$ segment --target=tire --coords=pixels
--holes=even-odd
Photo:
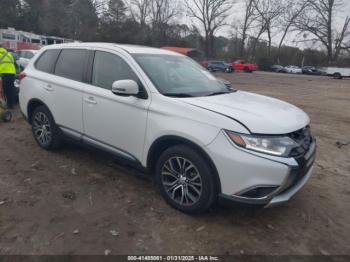
[[[193,214],[205,212],[214,202],[217,196],[214,177],[210,167],[203,157],[198,153],[196,151],[185,145],[178,145],[168,149],[161,154],[156,166],[156,180],[163,197],[168,204],[176,209],[189,214]],[[182,170],[186,169],[187,171],[181,173],[180,166],[183,166]]]
[[[52,150],[60,148],[62,144],[61,133],[54,120],[49,110],[44,106],[38,106],[34,111],[31,117],[32,132],[35,139],[39,146],[47,150]],[[43,136],[43,131],[45,133]]]
[[[248,67],[245,67],[243,71],[246,73],[252,73],[252,69],[251,71]]]
[[[214,69],[210,67],[208,69],[209,72],[214,72]]]
[[[341,80],[343,78],[341,74],[340,73],[336,73],[333,75],[334,79],[338,79]]]
[[[10,122],[12,119],[12,114],[11,112],[7,110],[7,111],[4,112],[2,118],[3,122]]]

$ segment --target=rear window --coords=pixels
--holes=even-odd
[[[67,78],[72,80],[81,81],[83,80],[84,71],[88,55],[88,51],[86,50],[74,49],[66,49],[61,52],[61,53],[58,59],[55,70],[55,74],[59,76]]]
[[[60,52],[60,50],[48,50],[43,53],[37,61],[35,65],[36,68],[41,71],[49,73],[52,73],[54,65]],[[21,53],[21,54],[23,58],[23,53]]]

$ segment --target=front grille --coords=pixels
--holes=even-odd
[[[292,151],[294,159],[298,162],[298,168],[292,169],[291,173],[285,187],[281,193],[285,192],[297,184],[301,180],[305,177],[312,167],[315,160],[315,153],[316,155],[315,147],[316,147],[314,138],[312,137],[309,126],[306,128],[298,131],[291,134],[290,137],[300,144],[300,145],[296,150]]]
[[[310,127],[308,126],[303,129],[299,130],[288,135],[289,137],[299,144],[299,146],[293,149],[290,154],[290,157],[296,157],[301,156],[307,153],[309,150],[313,142],[313,138],[311,134]]]

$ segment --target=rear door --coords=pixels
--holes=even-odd
[[[44,88],[48,95],[52,97],[52,101],[50,103],[50,108],[56,122],[63,130],[77,135],[83,133],[82,108],[82,101],[83,91],[86,84],[84,81],[86,71],[89,52],[87,49],[63,49],[58,58],[54,70],[54,74],[51,78],[50,81],[45,84]]]
[[[97,50],[94,55],[91,70],[91,85],[84,90],[83,105],[84,131],[84,138],[85,142],[96,144],[107,150],[111,151],[131,160],[141,160],[142,156],[146,129],[148,110],[150,103],[150,98],[140,98],[133,96],[128,97],[115,95],[111,90],[114,81],[123,80],[133,80],[139,83],[141,89],[143,88],[140,80],[132,66],[122,54],[101,50]]]

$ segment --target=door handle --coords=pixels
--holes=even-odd
[[[44,89],[47,91],[52,92],[54,90],[52,86],[53,85],[47,84],[49,85],[44,86]]]
[[[95,101],[94,97],[87,97],[89,98],[85,98],[84,101],[89,104],[95,104],[93,105],[97,104],[97,101]]]

